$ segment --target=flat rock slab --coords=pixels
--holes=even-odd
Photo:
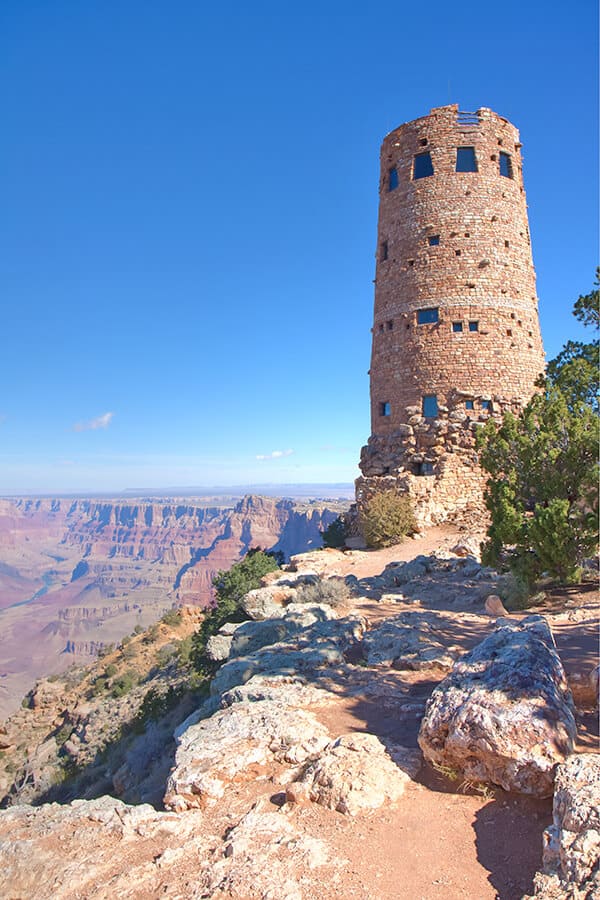
[[[385,620],[379,625],[366,633],[362,643],[365,658],[369,666],[391,666],[397,669],[405,669],[418,670],[433,667],[450,669],[462,651],[459,647],[449,644],[443,628],[443,618],[431,612],[409,611]]]
[[[235,782],[252,781],[277,763],[297,765],[315,757],[329,742],[330,734],[312,713],[295,707],[301,699],[297,686],[282,679],[276,687],[272,687],[263,699],[248,699],[248,685],[239,698],[229,696],[230,705],[185,730],[178,738],[175,766],[168,779],[164,802],[166,808],[178,811],[191,808],[213,805],[224,796],[229,786]],[[313,688],[314,695],[327,693]]]
[[[299,673],[315,673],[329,666],[335,666],[344,663],[344,653],[363,638],[366,623],[362,616],[349,616],[342,619],[323,619],[296,631],[288,640],[266,646],[246,655],[229,660],[217,672],[211,683],[211,695],[217,696],[247,681],[255,675],[293,675]]]
[[[316,761],[310,764],[297,782],[288,786],[286,796],[289,801],[301,801],[306,798],[327,808],[351,815],[378,808],[386,803],[396,801],[403,793],[407,784],[418,772],[422,759],[420,752],[394,745],[385,746],[374,734],[356,733],[340,737],[326,746]]]
[[[571,753],[576,735],[573,700],[546,620],[540,616],[529,616],[517,624],[501,618],[496,630],[471,652],[456,663],[452,671],[433,692],[427,704],[419,735],[419,743],[426,759],[431,763],[455,770],[472,782],[497,784],[507,790],[543,797],[552,795],[555,767]]]

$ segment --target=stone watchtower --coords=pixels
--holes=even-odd
[[[433,109],[430,114],[392,130],[382,143],[376,280],[371,367],[371,438],[361,454],[361,476],[356,482],[358,506],[374,492],[390,489],[412,495],[418,520],[427,525],[456,517],[466,508],[481,509],[484,478],[476,457],[475,432],[490,417],[500,417],[508,409],[518,412],[534,393],[536,377],[545,369],[524,188],[519,133],[512,124],[485,107],[467,114],[454,105]]]

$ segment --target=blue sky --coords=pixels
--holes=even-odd
[[[0,146],[0,277],[3,335],[0,363],[0,492],[116,491],[139,486],[351,481],[369,430],[368,376],[376,233],[379,144],[389,130],[450,101],[469,111],[487,105],[520,127],[543,334],[548,358],[556,354],[565,338],[583,335],[569,311],[576,296],[591,289],[597,254],[596,4],[590,0],[556,4],[507,0],[502,4],[390,3],[229,3],[221,13],[213,3],[140,0],[95,3],[4,0],[0,6],[0,64],[3,136]]]

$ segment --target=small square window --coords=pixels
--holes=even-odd
[[[513,332],[512,333],[512,329],[507,329],[506,333],[508,337],[509,336],[512,336]]]
[[[438,322],[439,318],[439,308],[428,308],[426,309],[422,309],[417,311],[417,324],[421,324],[434,323]]]
[[[513,174],[512,161],[509,153],[504,152],[500,152],[499,157],[499,165],[500,175],[509,178],[513,179]]]
[[[504,244],[505,246],[505,248],[509,248],[510,245],[508,240],[505,240]]]
[[[422,462],[417,464],[416,469],[416,474],[420,476],[428,476],[434,474],[434,468],[433,463],[429,462]]]
[[[423,416],[429,418],[435,418],[438,414],[438,408],[437,397],[434,395],[424,395],[422,399],[422,404]]]
[[[413,174],[413,179],[415,180],[434,175],[434,170],[430,152],[425,152],[416,155],[414,159]]]
[[[387,241],[382,241],[380,248],[380,261],[384,261],[388,259],[388,254],[389,250]]]
[[[459,333],[463,331],[463,323],[460,321],[456,322],[452,322],[452,331],[456,333]]]
[[[461,254],[461,250],[455,250],[455,254],[456,256],[460,256]]]
[[[440,244],[440,236],[438,235],[434,235],[429,237],[429,245],[432,246],[436,246]]]
[[[474,147],[457,147],[456,168],[456,172],[477,172],[478,170],[476,156]]]
[[[477,332],[479,324],[478,321],[469,321],[469,331],[472,332]]]
[[[481,406],[482,410],[490,410],[491,408],[491,401],[487,400],[481,400]]]
[[[389,417],[391,414],[391,405],[389,401],[379,403],[379,410],[380,416]]]
[[[420,138],[419,144],[422,146],[427,146],[428,142],[428,139],[426,138],[422,138],[421,140]]]
[[[465,403],[465,408],[468,410],[473,410],[474,408],[474,401],[472,400],[466,400]]]

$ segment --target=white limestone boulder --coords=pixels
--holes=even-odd
[[[394,745],[386,747],[375,735],[366,733],[356,733],[340,737],[326,746],[317,760],[309,765],[300,779],[288,786],[286,796],[290,803],[306,798],[327,808],[353,816],[395,801],[402,795],[408,782],[415,776],[421,765],[421,752]]]
[[[546,620],[540,616],[530,616],[518,623],[499,619],[499,627],[472,651],[456,663],[452,671],[434,690],[427,704],[419,735],[419,743],[426,759],[434,765],[442,765],[460,772],[465,779],[478,783],[492,782],[507,790],[543,797],[552,795],[555,768],[572,752],[576,731],[573,700]]]
[[[449,670],[461,652],[460,648],[449,644],[443,633],[439,616],[432,612],[409,611],[384,620],[381,624],[366,633],[362,642],[363,652],[368,665],[393,667],[397,669],[419,670],[434,667]]]
[[[275,763],[297,765],[315,757],[330,740],[328,731],[311,712],[297,708],[293,704],[298,702],[298,690],[288,690],[283,679],[265,700],[252,700],[242,699],[191,726],[179,735],[174,768],[168,779],[164,801],[165,807],[176,811],[213,805],[224,796],[234,783],[253,780],[275,768]]]
[[[300,630],[286,640],[264,647],[246,655],[228,660],[217,672],[211,682],[211,695],[217,696],[250,680],[254,675],[284,675],[291,676],[305,673],[316,674],[325,667],[338,666],[345,662],[345,653],[362,639],[366,625],[365,619],[357,614],[340,619],[323,620]]]
[[[535,876],[535,896],[538,900],[554,898],[590,898],[600,897],[600,753],[574,754],[557,768],[553,806],[553,823],[544,833],[543,870]]]

